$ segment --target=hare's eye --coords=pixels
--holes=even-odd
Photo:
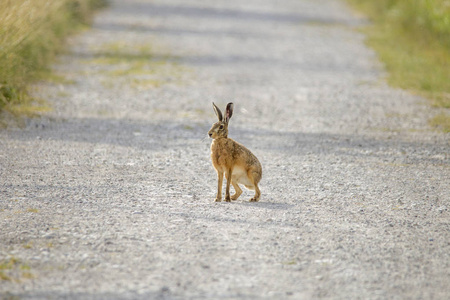
[[[220,124],[219,129],[223,129],[224,127],[225,126],[221,125]]]

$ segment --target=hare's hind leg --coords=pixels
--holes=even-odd
[[[258,183],[260,179],[260,173],[257,171],[252,171],[248,173],[250,174],[249,178],[251,181],[253,185],[255,192],[255,193],[254,197],[250,199],[250,202],[258,202],[260,198],[261,193],[259,187],[258,188]]]
[[[253,198],[250,199],[250,202],[258,202],[260,198],[261,193],[256,183],[254,185],[255,190],[255,194]]]
[[[231,200],[237,200],[240,195],[242,194],[242,190],[237,183],[233,180],[231,182],[235,190],[235,194],[231,196]]]

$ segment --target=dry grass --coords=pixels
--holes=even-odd
[[[66,36],[88,23],[95,8],[99,7],[104,4],[103,0],[3,0],[0,5],[0,109],[14,112],[17,105],[24,107],[31,100],[27,92],[27,86],[41,74],[48,70],[48,65],[64,48],[64,41]]]
[[[428,98],[432,105],[443,111],[440,115],[430,123],[446,132],[450,131],[449,123],[450,119],[448,112],[450,104],[450,0],[417,0],[413,1],[393,0],[347,0],[371,19],[372,23],[365,31],[368,36],[368,44],[376,50],[388,71],[388,81],[391,85],[405,89]]]

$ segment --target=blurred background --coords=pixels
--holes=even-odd
[[[31,100],[27,92],[28,85],[33,81],[48,75],[50,63],[54,60],[56,56],[64,50],[64,41],[67,36],[88,26],[95,10],[106,5],[106,0],[0,0],[0,110],[6,110],[13,113],[23,113],[27,112],[19,108]]]
[[[429,99],[431,105],[441,111],[430,121],[431,125],[437,127],[446,132],[450,132],[450,117],[448,111],[450,107],[450,0],[416,0],[412,1],[398,0],[342,0],[347,2],[358,14],[362,14],[370,20],[369,25],[362,29],[367,36],[367,44],[376,50],[387,71],[387,80],[392,86],[405,89]],[[31,100],[27,88],[31,82],[50,76],[49,65],[59,53],[64,50],[64,41],[67,36],[88,26],[94,11],[107,5],[107,0],[0,0],[0,109],[15,114],[33,114],[39,106],[31,108],[27,105]]]

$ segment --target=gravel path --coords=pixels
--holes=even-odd
[[[63,79],[37,86],[36,94],[50,101],[54,111],[27,121],[24,127],[0,130],[0,298],[11,299],[318,299],[447,299],[450,294],[449,135],[432,131],[426,122],[434,113],[424,100],[387,86],[375,54],[364,45],[364,37],[356,30],[363,22],[338,0],[270,0],[130,0],[118,1],[97,16],[93,29],[73,39],[71,50],[54,68]],[[252,150],[263,164],[262,195],[260,203],[249,203],[252,192],[247,190],[236,203],[213,203],[216,190],[216,176],[209,157],[210,141],[205,134],[216,119],[210,102],[214,101],[223,108],[228,101],[235,102],[235,113],[230,122],[230,136]]]

